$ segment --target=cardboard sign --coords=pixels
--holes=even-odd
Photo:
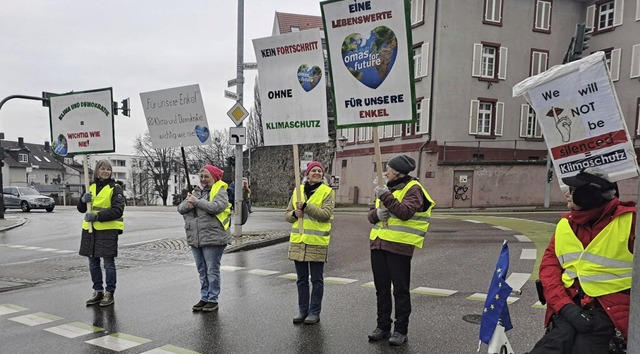
[[[328,142],[328,136],[326,86],[321,36],[320,31],[315,29],[252,40],[258,64],[258,78],[261,101],[263,137],[265,146],[316,143]]]
[[[513,97],[523,95],[536,112],[536,117],[542,129],[559,180],[577,174],[581,169],[589,167],[599,167],[608,173],[613,182],[638,176],[638,166],[634,148],[628,132],[606,64],[603,52],[597,52],[581,60],[554,67],[543,73],[527,79],[513,87]]]
[[[375,0],[360,1],[344,0],[321,1],[325,35],[327,41],[337,124],[339,128],[347,127],[384,125],[416,121],[415,91],[413,73],[413,56],[410,25],[408,17],[410,13],[410,4],[409,0],[401,1]]]
[[[111,88],[101,89],[50,96],[50,118],[52,149],[54,153],[63,156],[70,154],[106,153],[115,151],[115,139],[112,106],[113,99]]]
[[[164,148],[210,144],[210,133],[199,85],[193,85],[149,92],[140,93],[141,100],[153,148],[157,149]]]

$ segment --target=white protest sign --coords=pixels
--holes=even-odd
[[[152,145],[155,149],[209,144],[210,134],[199,84],[186,86],[150,92],[140,93],[141,100],[149,132]]]
[[[373,126],[416,121],[416,112],[414,80],[412,73],[413,65],[413,57],[410,25],[406,17],[409,12],[409,1],[370,0],[364,1],[342,0],[321,2],[325,34],[327,39],[336,117],[338,127],[357,126]]]
[[[558,179],[575,175],[583,168],[598,166],[607,172],[613,182],[638,176],[638,168],[635,152],[617,98],[613,85],[610,79],[603,52],[597,52],[581,60],[554,67],[543,73],[527,79],[514,86],[513,91],[514,98],[523,94],[535,111],[553,160]]]
[[[112,106],[112,88],[101,89],[50,96],[50,118],[52,150],[57,155],[98,153],[115,151],[115,142]]]
[[[258,64],[258,78],[261,101],[263,137],[265,146],[316,143],[328,142],[328,136],[326,86],[321,36],[319,31],[315,29],[252,40]]]

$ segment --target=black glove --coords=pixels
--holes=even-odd
[[[593,328],[593,323],[591,320],[591,318],[582,308],[575,304],[570,304],[563,307],[560,311],[560,315],[564,317],[578,332],[583,334],[590,332]]]
[[[88,222],[98,221],[98,215],[95,213],[88,212],[90,213],[86,213],[85,216],[84,220]]]
[[[86,204],[92,201],[92,195],[89,193],[84,193],[80,199],[81,202]]]

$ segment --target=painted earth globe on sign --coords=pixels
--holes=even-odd
[[[351,74],[359,81],[368,87],[374,89],[382,84],[390,72],[394,64],[397,54],[397,39],[395,34],[392,30],[385,26],[380,26],[372,29],[367,39],[360,33],[353,33],[348,35],[343,41],[341,51],[344,64]]]

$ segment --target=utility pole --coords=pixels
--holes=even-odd
[[[243,199],[242,186],[243,164],[243,145],[235,145],[235,175],[234,180],[235,184],[234,227],[234,237],[242,237],[242,207]],[[244,35],[244,0],[238,0],[237,42],[237,92],[237,101],[241,106],[243,102],[243,88],[244,78],[243,74],[244,68],[244,53],[243,49]],[[241,122],[238,127],[242,126]]]

